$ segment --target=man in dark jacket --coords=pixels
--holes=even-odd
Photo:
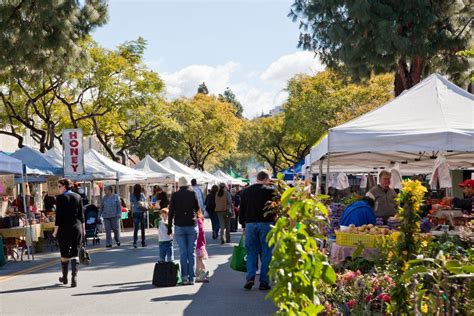
[[[241,197],[240,216],[240,223],[244,229],[245,240],[245,244],[247,251],[247,269],[246,282],[243,288],[250,290],[253,286],[255,282],[257,256],[261,253],[260,285],[259,290],[270,290],[268,273],[272,252],[266,240],[267,235],[271,229],[270,225],[274,222],[274,214],[269,213],[268,205],[273,200],[275,193],[275,189],[271,186],[269,174],[264,171],[257,173],[257,183],[250,186],[244,190]]]
[[[199,208],[198,200],[195,192],[190,188],[188,178],[182,177],[178,179],[179,190],[173,193],[171,197],[168,219],[168,234],[172,235],[172,225],[175,224],[175,238],[178,244],[180,256],[181,273],[183,285],[193,285],[195,280],[195,271],[196,243],[198,235],[197,220],[197,212]]]

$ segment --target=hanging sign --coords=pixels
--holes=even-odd
[[[84,161],[83,138],[83,133],[82,129],[64,129],[62,132],[63,137],[64,159],[64,176],[75,175],[80,175],[84,174]]]
[[[0,175],[0,196],[13,196],[14,180],[14,175]]]
[[[60,194],[58,187],[58,181],[61,179],[58,177],[48,177],[47,180],[47,191],[49,196],[55,196]]]

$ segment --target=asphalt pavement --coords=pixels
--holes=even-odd
[[[219,240],[211,240],[210,223],[206,221],[207,250],[210,258],[205,262],[210,274],[210,283],[197,283],[192,286],[180,286],[165,288],[154,287],[151,283],[154,265],[158,255],[158,244],[155,229],[148,230],[147,247],[134,249],[131,240],[131,232],[123,233],[121,246],[105,249],[105,236],[102,236],[102,245],[91,249],[92,264],[88,266],[81,265],[78,276],[78,287],[74,288],[60,284],[58,280],[60,274],[59,253],[37,254],[35,261],[25,262],[10,262],[5,266],[0,268],[0,315],[158,315],[272,315],[276,310],[270,299],[266,299],[267,291],[259,291],[256,286],[250,292],[243,289],[246,274],[229,269],[229,262],[233,247],[239,241],[240,233],[232,233],[232,243],[221,245]],[[174,244],[174,257],[179,258],[176,244]]]

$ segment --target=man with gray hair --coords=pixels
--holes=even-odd
[[[385,224],[388,218],[396,214],[397,212],[397,205],[395,199],[397,193],[390,186],[391,176],[391,172],[386,170],[382,170],[379,175],[379,184],[372,188],[366,195],[371,198],[375,201],[374,212],[376,217],[382,217]]]
[[[103,198],[100,209],[100,215],[104,220],[104,224],[106,232],[106,247],[108,248],[112,247],[111,231],[115,232],[114,233],[114,238],[117,246],[120,246],[120,238],[119,221],[121,217],[121,204],[120,199],[118,195],[113,193],[113,187],[110,185],[106,185],[104,189],[105,195]]]

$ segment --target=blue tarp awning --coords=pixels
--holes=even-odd
[[[294,166],[283,170],[280,172],[282,173],[284,177],[283,179],[286,181],[292,181],[296,175],[300,175],[305,161],[304,162],[304,159],[300,161]]]
[[[30,147],[25,146],[15,152],[10,156],[22,161],[22,163],[26,165],[26,170],[27,174],[42,175],[63,175],[63,168],[58,168],[52,165],[42,153]]]

